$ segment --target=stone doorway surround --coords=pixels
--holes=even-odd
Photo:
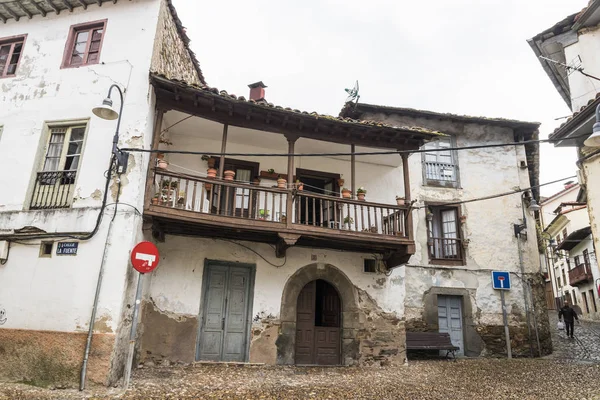
[[[353,365],[358,363],[360,344],[358,337],[358,332],[363,327],[365,318],[359,307],[357,290],[348,277],[339,269],[333,265],[321,263],[312,263],[298,270],[288,279],[283,290],[280,314],[280,332],[276,342],[277,350],[277,364],[293,365],[295,361],[295,347],[297,304],[298,296],[306,284],[315,280],[322,279],[333,285],[338,292],[341,299],[342,317],[341,325],[342,331],[341,359],[343,365]]]

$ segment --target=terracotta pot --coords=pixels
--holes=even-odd
[[[157,159],[160,160],[164,159],[165,154],[163,153],[157,153]]]
[[[212,157],[210,157],[207,161],[208,167],[210,168],[214,168],[216,161],[216,159]]]
[[[281,178],[277,180],[277,187],[282,189],[286,189],[287,187],[287,180],[282,178]]]
[[[159,203],[159,199],[157,198],[153,198],[152,197],[151,202],[153,205],[157,205]]]
[[[299,184],[297,187],[298,192],[299,191],[303,191],[303,184]]]
[[[225,172],[224,170],[224,180],[231,181],[233,181],[235,176],[235,171],[230,170],[226,170]]]
[[[207,171],[207,177],[212,179],[216,178],[217,170],[214,168],[209,168]]]
[[[399,206],[404,206],[405,204],[405,199],[403,198],[397,197],[396,199],[398,207]]]
[[[347,198],[347,199],[351,198],[351,191],[349,190],[342,190],[342,196],[343,198]]]
[[[158,165],[157,163],[158,168],[167,170],[169,164],[168,163],[168,162],[162,159],[161,159],[159,160],[158,161]]]
[[[340,178],[336,180],[338,181],[337,182],[339,187],[343,187],[343,186],[345,182],[345,180],[341,178]]]
[[[357,196],[358,200],[364,201],[365,199],[365,193],[357,193]]]

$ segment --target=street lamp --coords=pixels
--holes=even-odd
[[[514,224],[514,229],[515,237],[519,237],[520,233],[527,228],[526,218],[525,213],[525,209],[523,205],[524,201],[528,192],[524,192],[522,196],[523,222],[522,224]],[[527,209],[531,214],[538,211],[542,208],[537,203],[535,199],[531,198],[529,205]]]
[[[105,120],[113,120],[117,119],[117,125],[113,141],[112,153],[116,159],[117,165],[117,173],[121,174],[126,171],[128,161],[129,153],[118,149],[119,131],[123,108],[123,93],[118,85],[114,84],[110,86],[107,97],[103,100],[102,104],[92,109],[92,111],[96,116]],[[120,107],[119,112],[115,111],[113,107],[113,102],[111,98],[111,93],[113,89],[116,89],[120,98]]]

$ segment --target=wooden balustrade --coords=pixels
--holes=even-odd
[[[435,260],[463,260],[463,244],[461,238],[433,238],[429,237],[428,243],[430,259]]]
[[[304,191],[272,188],[233,181],[219,180],[157,170],[154,175],[153,189],[155,194],[151,201],[152,205],[185,210],[203,214],[207,214],[251,220],[258,220],[282,224],[293,230],[297,230],[340,231],[358,232],[372,235],[377,234],[407,238],[407,207],[354,200],[322,195]],[[286,215],[288,196],[292,197],[292,216]]]
[[[591,270],[590,265],[583,263],[578,265],[572,269],[568,271],[569,279],[569,284],[572,286],[576,286],[587,283],[593,281],[593,276]]]

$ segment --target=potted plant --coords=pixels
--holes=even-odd
[[[216,161],[217,160],[213,157],[209,155],[202,155],[201,159],[207,162],[208,168],[214,168]]]
[[[159,197],[160,195],[158,193],[154,195],[151,200],[151,204],[153,205],[157,205],[159,202]]]
[[[279,175],[277,181],[277,187],[281,189],[286,189],[287,187],[287,180]]]
[[[165,155],[165,153],[159,152],[157,154],[157,159],[159,160],[164,159]]]
[[[358,200],[364,201],[365,200],[365,196],[367,192],[365,188],[364,190],[364,187],[359,187],[356,192]]]
[[[275,170],[271,168],[272,169],[269,169],[266,171],[270,174],[275,174]]]
[[[217,169],[213,168],[208,168],[207,171],[207,177],[211,179],[215,179],[217,174]]]
[[[296,187],[298,191],[302,191],[303,189],[303,185],[304,185],[300,180],[296,180]]]
[[[433,217],[433,213],[429,210],[427,210],[426,213],[426,220],[428,221],[432,221]]]
[[[182,192],[180,192],[179,196],[177,203],[177,208],[184,208],[185,199]]]
[[[225,170],[224,173],[224,179],[227,181],[233,181],[236,173],[232,170]]]
[[[339,187],[343,187],[343,186],[345,182],[345,180],[341,177],[344,175],[340,175],[340,178],[337,179],[337,182]]]
[[[286,214],[281,213],[283,214],[280,217],[280,222],[285,224],[286,222],[287,224],[287,218]]]
[[[348,190],[350,189],[344,187],[342,190],[342,197],[347,199],[351,198],[351,190]]]
[[[400,206],[404,206],[405,204],[405,198],[401,196],[396,196],[397,205]]]
[[[157,167],[161,169],[165,170],[167,169],[169,164],[168,163],[164,158],[160,158],[158,159],[157,160]]]
[[[353,218],[349,216],[346,216],[343,221],[346,229],[350,229],[350,227],[354,222]]]
[[[270,215],[268,210],[264,209],[260,209],[259,212],[259,219],[264,220],[268,219]]]

